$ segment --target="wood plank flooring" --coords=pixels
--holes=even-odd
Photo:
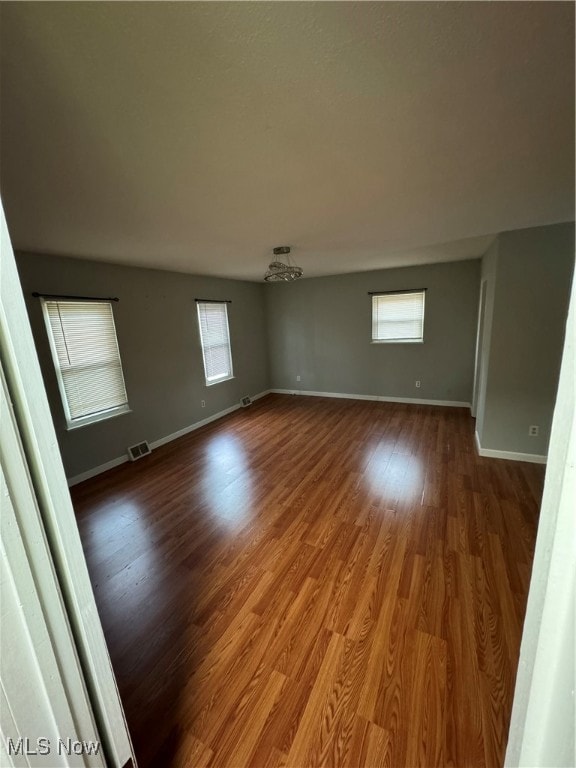
[[[473,422],[467,410],[374,402],[270,395],[252,406],[73,489],[80,530],[99,609],[141,768],[149,766],[200,768],[271,768],[463,766],[501,767],[504,757],[544,472],[542,466],[478,458],[473,443]]]

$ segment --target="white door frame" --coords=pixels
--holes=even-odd
[[[105,759],[65,607],[45,538],[43,526],[3,372],[0,366],[0,599],[2,622],[0,665],[0,703],[2,742],[0,746],[0,765],[19,766],[23,758],[37,766],[105,766]],[[85,754],[68,754],[67,739],[86,746]]]
[[[487,280],[482,278],[481,283],[479,299],[478,319],[476,343],[475,365],[474,376],[471,415],[476,418],[483,360],[482,350],[484,333],[485,315],[487,288]]]
[[[53,565],[67,618],[65,626],[53,600],[44,600],[38,591],[46,619],[64,638],[67,632],[76,652],[77,660],[68,655],[58,659],[60,665],[79,663],[85,684],[83,697],[86,701],[69,701],[73,716],[86,720],[86,712],[79,712],[83,707],[91,710],[104,753],[107,767],[122,768],[131,758],[135,766],[135,758],[92,589],[33,339],[3,209],[0,201],[0,356],[15,420],[43,530],[43,537],[26,550],[32,573],[39,565],[38,557],[48,559]],[[31,515],[30,510],[20,507],[15,509],[21,531],[25,531]]]

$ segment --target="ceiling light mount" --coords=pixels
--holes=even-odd
[[[264,276],[265,282],[289,282],[301,278],[303,274],[302,268],[293,264],[290,255],[291,250],[290,246],[278,246],[273,248],[273,252],[275,256],[286,256],[286,263],[278,261],[272,261]]]

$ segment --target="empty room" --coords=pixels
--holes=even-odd
[[[0,3],[0,176],[2,203],[0,294],[2,516],[1,765],[193,768],[442,768],[574,765],[574,591],[576,568],[574,517],[574,138],[574,3],[573,2],[5,2]]]

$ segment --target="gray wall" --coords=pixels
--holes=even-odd
[[[156,441],[236,404],[244,394],[254,395],[269,388],[375,396],[470,402],[472,395],[480,277],[488,282],[477,409],[477,429],[482,448],[544,455],[547,449],[560,362],[570,283],[574,264],[574,224],[567,224],[502,233],[483,259],[392,269],[310,279],[291,284],[268,285],[136,268],[45,255],[17,254],[18,266],[66,470],[72,477],[124,455],[127,446],[142,440]],[[86,295],[118,295],[121,300],[115,307],[116,327],[132,413],[75,430],[67,431],[39,301],[31,297],[31,292]],[[426,288],[425,344],[371,344],[371,302],[368,291]],[[235,379],[209,387],[205,385],[194,298],[232,299],[229,310]],[[540,426],[539,438],[527,437],[530,423]]]
[[[486,318],[492,327],[485,333],[484,358],[483,362],[485,381],[478,409],[477,430],[482,448],[546,456],[558,381],[571,283],[574,266],[574,224],[562,224],[507,232],[499,236],[497,249],[490,251],[484,259],[483,276],[487,278],[493,304]],[[540,437],[528,437],[529,425],[539,425]]]
[[[270,341],[271,380],[273,388],[381,396],[470,402],[472,393],[480,268],[480,260],[466,261],[383,270],[311,279],[288,285],[271,285],[266,292]],[[371,344],[371,300],[368,291],[426,288],[424,344]],[[421,388],[415,388],[415,380],[421,380]]]
[[[263,284],[194,276],[163,271],[117,266],[96,262],[42,255],[17,254],[17,263],[66,471],[69,478],[126,454],[127,446],[143,440],[155,441],[238,403],[241,396],[256,394],[269,388],[269,377]],[[131,413],[73,430],[67,430],[39,300],[29,295],[33,292],[97,296],[117,296],[121,299],[113,308]],[[229,319],[235,379],[208,387],[205,383],[195,303],[195,297],[233,300],[229,307]],[[206,408],[201,407],[201,399],[206,400]]]

